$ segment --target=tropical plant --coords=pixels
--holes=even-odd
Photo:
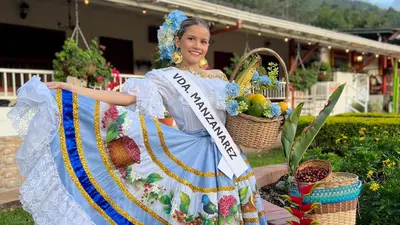
[[[330,97],[326,106],[321,111],[317,117],[313,120],[309,126],[305,128],[301,134],[295,138],[300,115],[303,107],[304,103],[299,104],[288,119],[284,122],[282,135],[281,140],[285,156],[287,161],[289,172],[290,177],[293,177],[298,166],[304,154],[316,136],[323,125],[336,104],[342,93],[346,84],[343,84],[338,87]]]
[[[299,222],[295,221],[286,221],[292,225],[313,225],[318,224],[320,223],[311,218],[307,218],[307,214],[308,214],[321,205],[321,204],[316,202],[314,203],[309,203],[305,204],[304,202],[304,198],[312,193],[315,188],[319,185],[319,183],[315,183],[307,186],[303,187],[299,185],[297,187],[299,191],[300,195],[300,197],[289,195],[283,195],[282,197],[288,200],[292,207],[287,207],[289,206],[283,207],[287,210],[294,216],[298,219]]]

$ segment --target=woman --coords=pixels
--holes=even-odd
[[[18,102],[9,115],[15,127],[24,138],[24,142],[17,154],[16,161],[26,179],[21,189],[21,201],[25,210],[31,213],[36,223],[41,224],[199,224],[267,224],[253,172],[249,168],[237,173],[238,169],[232,167],[221,146],[217,146],[219,139],[209,135],[215,132],[206,127],[184,93],[189,91],[188,86],[200,88],[195,102],[200,110],[206,110],[206,105],[221,123],[225,123],[226,78],[221,71],[206,71],[202,69],[209,44],[210,32],[206,23],[198,18],[187,18],[179,11],[171,12],[159,32],[161,58],[173,61],[177,66],[172,68],[150,71],[144,79],[130,79],[125,82],[122,92],[102,91],[76,87],[65,83],[54,82],[43,84],[35,76],[19,90]],[[121,139],[133,165],[116,168],[116,158],[113,145]],[[159,124],[156,118],[164,115],[164,106],[174,117],[179,130]],[[243,154],[239,153],[237,160],[248,164]],[[204,108],[199,107],[199,98],[204,98]],[[182,79],[187,83],[179,88],[178,83],[182,85]],[[180,78],[177,84],[173,84],[175,78]],[[229,148],[231,158],[235,151]],[[171,51],[171,43],[176,51]]]

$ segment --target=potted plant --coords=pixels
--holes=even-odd
[[[166,111],[164,114],[164,118],[163,119],[159,119],[160,122],[168,126],[171,126],[172,128],[174,121],[174,120],[172,116],[171,116],[169,112]]]
[[[73,39],[68,38],[64,43],[62,51],[56,53],[56,59],[53,60],[53,65],[55,80],[58,81],[66,82],[68,77],[70,76],[80,80],[82,79],[87,81],[87,87],[101,86],[102,88],[108,82],[112,81],[112,68],[111,63],[107,62],[103,56],[103,51],[105,50],[105,46],[99,45],[96,40],[92,40],[90,47],[86,51],[80,48]]]
[[[86,74],[87,74],[88,78],[88,85],[92,87],[95,86],[99,86],[104,87],[106,83],[108,83],[112,81],[112,70],[113,68],[110,62],[106,62],[106,60],[103,56],[106,47],[102,45],[99,46],[96,40],[92,40],[91,45],[88,51],[90,58],[88,62],[89,69]]]
[[[296,91],[308,91],[309,88],[318,82],[318,74],[317,70],[313,69],[305,68],[307,69],[297,69],[294,74],[293,74],[289,76],[289,80],[293,87]]]
[[[329,64],[325,62],[314,62],[313,65],[313,69],[317,70],[318,72],[318,81],[328,81],[332,80],[332,72],[331,68]]]
[[[88,69],[88,65],[87,63],[90,57],[90,55],[85,51],[78,47],[74,40],[70,39],[65,40],[62,51],[55,53],[56,59],[53,60],[54,77],[56,81],[60,81],[65,82],[67,81],[67,77],[70,76],[80,79],[84,78]]]

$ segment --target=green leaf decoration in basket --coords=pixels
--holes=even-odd
[[[296,170],[304,154],[318,133],[335,106],[339,99],[344,89],[345,85],[344,83],[338,87],[330,97],[325,107],[321,110],[319,114],[312,122],[309,126],[305,128],[303,132],[295,139],[295,136],[299,119],[303,105],[303,103],[299,104],[289,118],[290,119],[285,120],[283,127],[283,133],[281,137],[281,141],[287,161],[289,169],[289,175],[294,176]]]

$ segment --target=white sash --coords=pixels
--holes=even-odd
[[[196,83],[188,76],[189,72],[183,71],[170,67],[171,68],[162,69],[163,74],[166,78],[178,91],[189,104],[191,108],[213,139],[217,146],[223,157],[218,165],[218,169],[220,170],[231,179],[235,176],[238,177],[244,173],[248,168],[248,167],[241,156],[239,148],[235,143],[223,124],[217,115],[215,111],[202,91]]]

